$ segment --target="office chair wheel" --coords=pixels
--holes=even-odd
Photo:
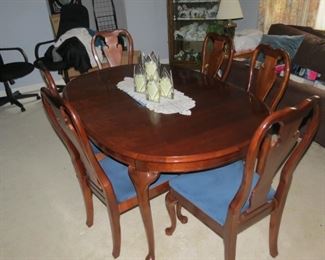
[[[38,94],[37,97],[36,97],[38,101],[40,98],[40,96]]]
[[[23,112],[27,110],[23,107],[21,107],[21,112]]]

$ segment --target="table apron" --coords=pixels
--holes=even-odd
[[[134,167],[139,171],[165,172],[187,172],[198,171],[221,166],[232,162],[238,160],[243,159],[245,155],[244,151],[238,151],[238,152],[207,160],[199,160],[190,162],[174,162],[170,163],[162,162],[150,162],[146,161],[136,160],[135,161]]]

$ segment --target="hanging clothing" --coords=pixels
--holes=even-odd
[[[84,46],[90,60],[91,67],[96,67],[97,65],[91,50],[91,43],[92,37],[88,30],[85,28],[75,28],[69,30],[60,36],[57,40],[54,45],[54,47],[58,48],[62,44],[68,39],[74,37],[76,37],[83,45]],[[100,51],[98,51],[98,54],[101,55]],[[100,56],[99,58],[101,59],[104,58]]]

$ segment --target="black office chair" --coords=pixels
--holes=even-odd
[[[37,94],[22,94],[18,91],[12,92],[10,85],[14,84],[16,79],[23,77],[31,73],[34,69],[33,64],[29,63],[26,55],[21,48],[16,47],[14,48],[0,48],[0,82],[4,84],[6,96],[0,98],[0,106],[10,102],[11,104],[15,104],[16,106],[20,107],[22,112],[26,110],[24,107],[18,100],[19,99],[33,97],[40,99],[40,96]],[[18,51],[24,57],[24,61],[4,63],[1,53],[5,51]]]
[[[62,75],[65,82],[69,82],[69,77],[67,71],[71,67],[71,60],[75,56],[80,56],[76,53],[70,53],[66,55],[62,55],[63,60],[59,61],[53,60],[52,52],[54,47],[53,45],[49,46],[49,44],[53,44],[59,37],[69,30],[75,28],[89,28],[89,16],[87,8],[80,4],[66,4],[61,9],[60,16],[60,20],[57,35],[56,33],[55,39],[38,43],[36,44],[35,49],[35,59],[34,66],[39,69],[38,64],[44,64],[47,70],[52,71],[58,71]],[[81,49],[87,53],[82,43],[75,38],[67,44],[71,44],[69,46],[72,50]],[[42,48],[47,45],[48,47],[43,57],[41,57],[40,52],[42,46]],[[61,54],[59,49],[57,52]],[[65,86],[57,86],[61,88]],[[64,56],[70,56],[67,58]],[[90,67],[90,60],[89,65]]]

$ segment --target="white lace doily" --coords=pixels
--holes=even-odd
[[[160,97],[160,102],[158,103],[146,100],[146,95],[143,93],[139,93],[134,91],[134,83],[133,78],[125,77],[123,81],[122,81],[117,84],[117,88],[123,91],[129,95],[136,100],[140,104],[157,113],[167,114],[171,114],[178,113],[184,115],[191,115],[191,108],[195,107],[195,101],[191,98],[185,95],[181,92],[175,89],[174,90],[174,99],[170,99],[162,97]]]

